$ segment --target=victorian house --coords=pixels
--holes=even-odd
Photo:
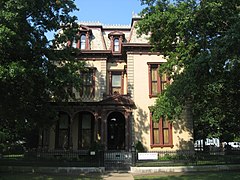
[[[138,17],[133,17],[130,25],[104,25],[100,23],[92,22],[85,22],[79,23],[79,40],[74,39],[68,42],[68,46],[72,46],[80,50],[75,57],[80,61],[85,61],[88,70],[80,73],[82,80],[81,90],[74,90],[76,100],[63,104],[54,105],[59,115],[58,121],[51,127],[42,131],[39,141],[39,146],[52,150],[57,149],[63,149],[82,150],[89,149],[94,142],[102,144],[105,150],[118,150],[131,151],[136,142],[141,142],[146,150],[152,151],[159,150],[172,150],[189,149],[193,148],[193,137],[191,117],[187,109],[183,116],[183,118],[177,122],[170,123],[169,121],[161,119],[157,122],[152,121],[150,108],[154,103],[157,97],[164,89],[169,80],[165,75],[160,76],[157,69],[166,61],[160,52],[152,52],[146,36],[138,37],[135,24],[141,19]]]

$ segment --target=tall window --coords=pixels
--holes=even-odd
[[[93,124],[93,115],[90,113],[82,113],[84,114],[80,114],[79,123],[79,134],[78,143],[79,149],[86,149],[90,147],[93,141]]]
[[[116,52],[119,51],[119,40],[120,39],[116,38],[114,40],[113,46],[114,44],[114,49],[112,49]]]
[[[70,123],[69,116],[65,113],[61,113],[59,114],[59,118],[56,128],[56,139],[55,143],[56,141],[55,147],[58,149],[68,149],[69,145],[69,135]]]
[[[149,97],[155,97],[160,93],[166,88],[167,83],[169,83],[169,81],[165,73],[161,77],[159,74],[159,68],[160,64],[148,63],[149,79]]]
[[[151,117],[151,136],[151,147],[173,147],[172,136],[172,124],[168,121],[162,118],[157,122],[154,122]]]
[[[82,34],[80,38],[80,49],[86,49],[86,35],[84,34]]]
[[[123,72],[121,71],[115,71],[117,72],[111,71],[113,72],[110,72],[111,79],[110,80],[110,90],[111,94],[123,94]]]
[[[95,80],[94,82],[95,76],[95,70],[93,69],[88,69],[88,71],[81,72],[81,79],[82,79],[80,91],[80,96],[83,97],[94,97],[95,85]]]
[[[151,94],[152,96],[156,96],[159,92],[159,82],[158,69],[158,65],[151,65],[151,70],[150,68],[151,75],[150,73],[151,83]]]

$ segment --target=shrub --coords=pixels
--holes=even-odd
[[[136,151],[139,152],[144,152],[145,150],[144,146],[143,145],[140,141],[137,141],[136,145],[135,146]]]

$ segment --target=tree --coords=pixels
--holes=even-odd
[[[195,138],[198,139],[208,137],[219,137],[223,141],[228,141],[233,140],[239,136],[240,122],[240,87],[240,50],[240,36],[239,32],[240,28],[240,0],[235,0],[231,1],[225,0],[201,0],[197,1],[191,0],[178,0],[174,1],[162,0],[141,0],[146,6],[141,13],[143,17],[142,21],[138,25],[140,34],[147,34],[151,31],[150,41],[154,48],[153,49],[161,52],[167,59],[167,63],[163,64],[160,69],[160,73],[168,73],[173,82],[157,100],[153,108],[155,121],[162,116],[175,120],[181,115],[182,111],[190,102],[192,111],[194,123]]]
[[[84,63],[75,61],[72,55],[73,49],[68,48],[57,50],[55,45],[65,42],[73,35],[76,30],[75,16],[70,16],[69,13],[77,9],[72,0],[33,0],[4,0],[0,2],[0,95],[0,133],[3,140],[14,141],[20,139],[37,127],[41,127],[47,121],[49,121],[49,117],[55,117],[54,111],[51,110],[50,101],[67,101],[70,94],[66,91],[66,87],[77,86],[80,81],[80,77],[77,71],[84,67]],[[46,37],[47,31],[56,31],[62,28],[67,32],[56,36],[56,43],[49,42]],[[63,25],[68,26],[68,28],[63,28]]]

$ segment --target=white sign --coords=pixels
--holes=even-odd
[[[138,160],[157,160],[158,158],[158,153],[138,153]]]
[[[90,151],[90,155],[95,155],[95,151]]]

